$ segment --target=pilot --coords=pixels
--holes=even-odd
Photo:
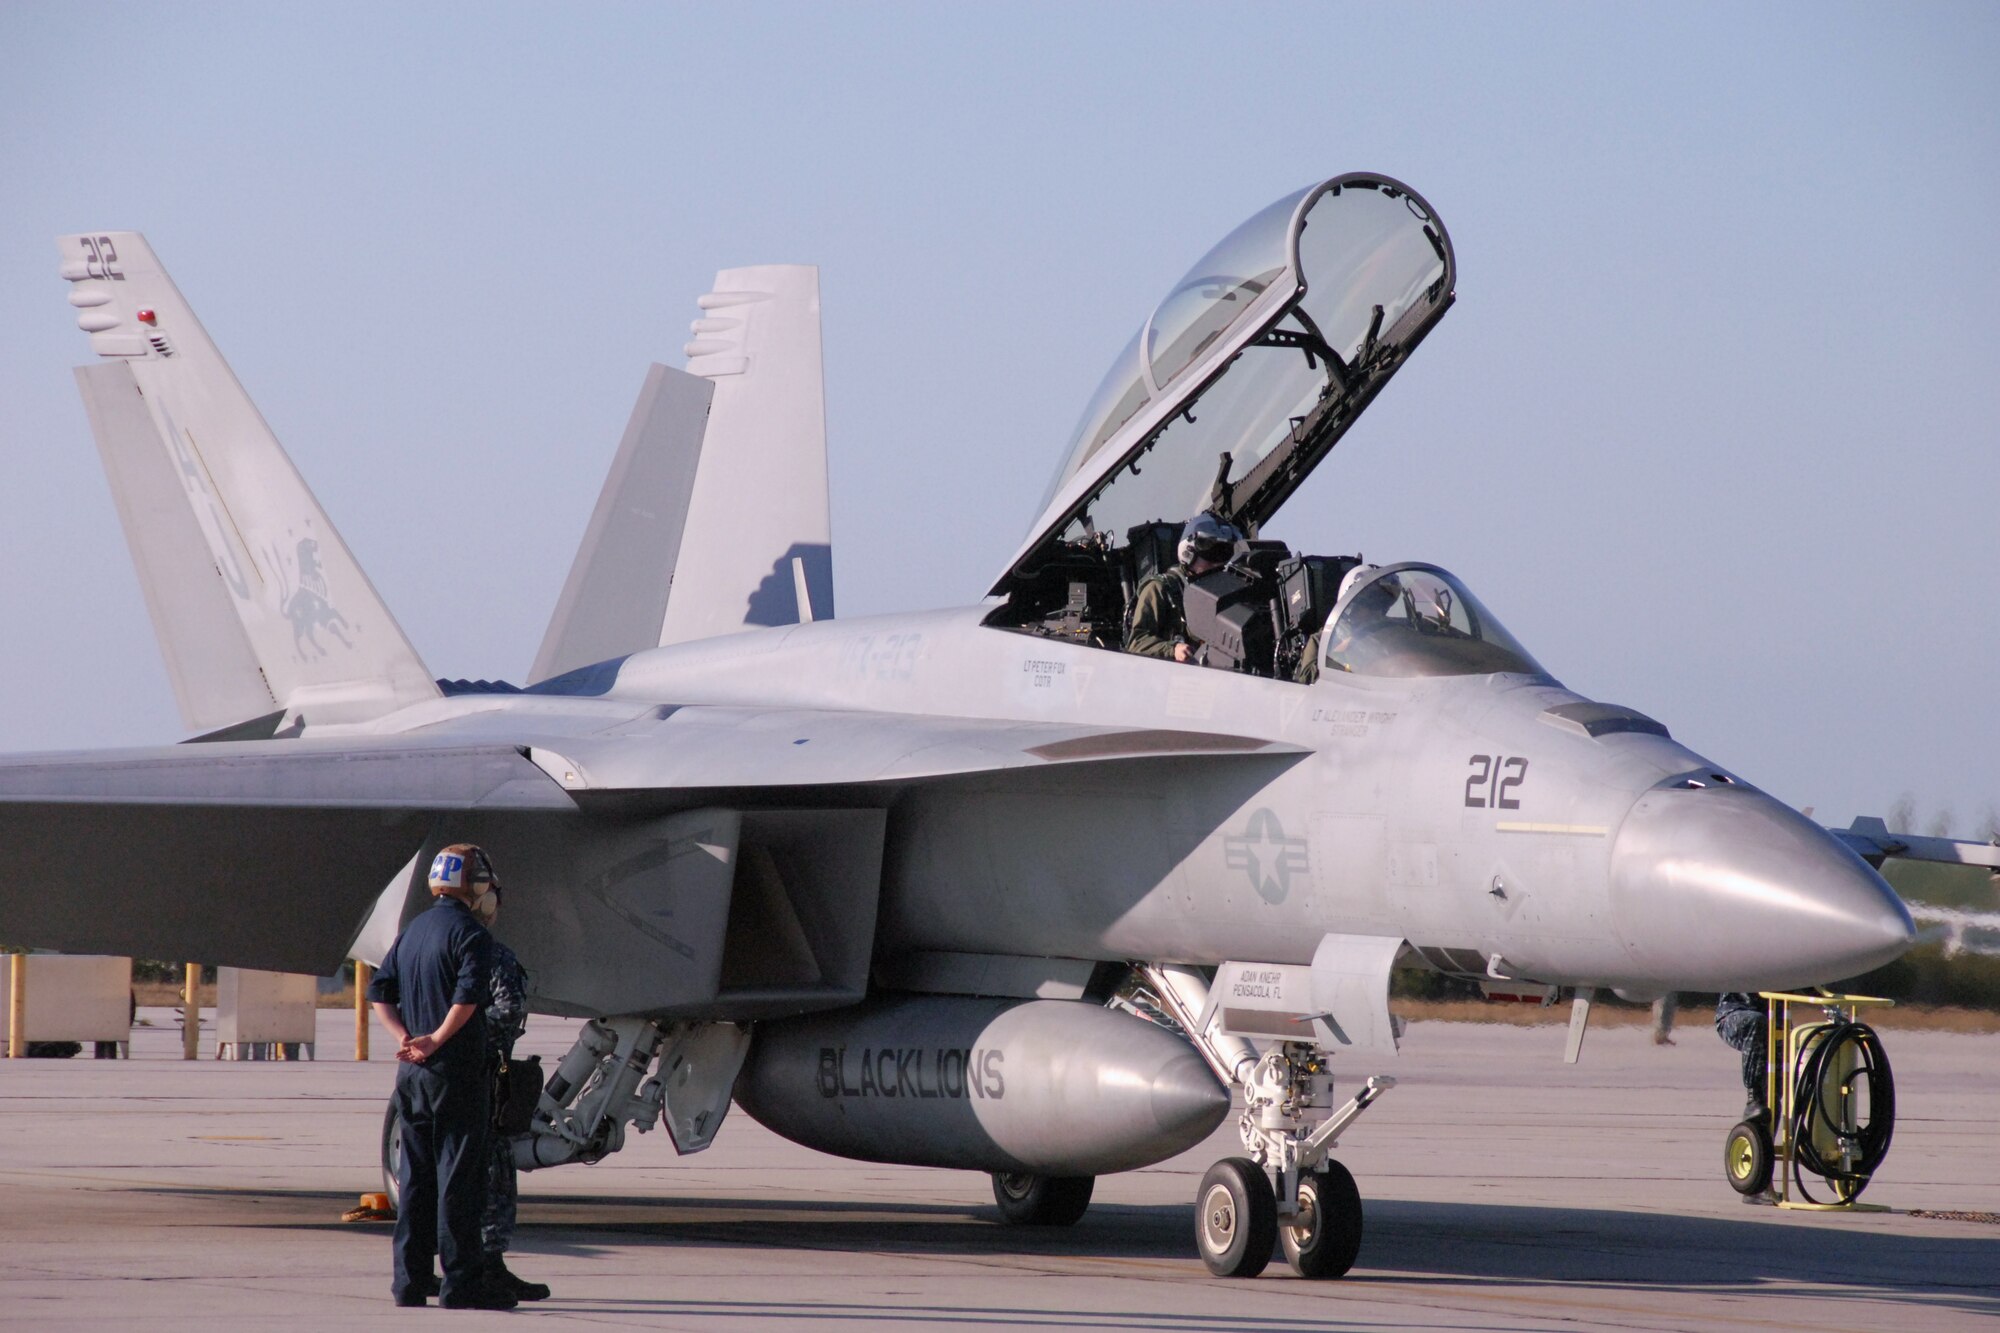
[[[492,1109],[488,1033],[482,1010],[490,995],[491,936],[475,915],[474,906],[492,890],[495,877],[483,851],[469,844],[453,844],[438,852],[430,867],[427,883],[435,904],[410,922],[387,952],[367,993],[376,1015],[399,1043],[399,1066],[392,1102],[402,1126],[398,1169],[399,1205],[393,1245],[392,1294],[398,1306],[421,1306],[435,1293],[446,1308],[513,1309],[518,1298],[487,1280],[480,1239],[480,1221],[485,1199]],[[442,1265],[442,1288],[433,1277],[433,1257]]]
[[[1206,511],[1188,521],[1177,548],[1178,564],[1170,570],[1146,578],[1137,589],[1124,647],[1125,652],[1186,662],[1192,660],[1200,644],[1189,640],[1184,607],[1184,593],[1188,582],[1226,564],[1242,536],[1238,529]]]
[[[1320,670],[1320,649],[1321,631],[1317,630],[1306,640],[1292,678],[1297,682],[1310,684],[1317,680]],[[1335,598],[1335,606],[1357,585],[1376,572],[1380,566],[1364,563],[1356,566],[1343,577]],[[1340,670],[1348,670],[1343,664],[1335,663]],[[1336,646],[1344,646],[1344,641]]]
[[[503,1255],[511,1247],[516,1221],[518,1193],[513,1141],[502,1132],[492,1134],[480,1234],[487,1281],[523,1301],[546,1300],[551,1293],[548,1285],[524,1280],[507,1269]],[[496,937],[491,941],[491,986],[484,1013],[496,1069],[503,1062],[511,1065],[514,1044],[525,1032],[527,1020],[526,997],[527,974],[511,949]],[[473,904],[474,915],[490,932],[496,924],[503,888],[497,881]]]

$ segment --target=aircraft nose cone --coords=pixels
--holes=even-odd
[[[1899,957],[1914,942],[1914,922],[1895,892],[1867,864],[1811,821],[1762,793],[1744,788],[1651,790],[1636,803],[1616,837],[1611,858],[1611,899],[1615,924],[1633,961],[1649,981],[1665,987],[1722,991],[1789,988],[1849,978]]]

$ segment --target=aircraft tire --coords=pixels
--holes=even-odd
[[[1732,1188],[1741,1195],[1749,1196],[1762,1193],[1770,1187],[1773,1167],[1773,1149],[1769,1132],[1762,1121],[1744,1121],[1734,1126],[1726,1140],[1724,1158],[1725,1174]]]
[[[1219,1277],[1255,1278],[1269,1264],[1277,1239],[1276,1204],[1270,1181],[1261,1168],[1245,1157],[1218,1160],[1204,1176],[1196,1193],[1195,1232],[1198,1252],[1209,1271]]]
[[[1089,1204],[1094,1188],[1094,1176],[1053,1177],[1022,1173],[997,1173],[992,1173],[992,1186],[995,1200],[1004,1221],[1011,1225],[1070,1226],[1082,1218]]]
[[[1279,1225],[1279,1239],[1288,1262],[1295,1272],[1307,1279],[1332,1279],[1344,1276],[1356,1261],[1363,1231],[1362,1199],[1350,1173],[1337,1161],[1327,1161],[1322,1167],[1301,1177],[1299,1185],[1301,1216],[1308,1219],[1304,1225]]]
[[[392,1209],[400,1210],[400,1202],[397,1170],[401,1152],[401,1124],[392,1100],[385,1109],[381,1143],[381,1162],[385,1191],[389,1198]]]

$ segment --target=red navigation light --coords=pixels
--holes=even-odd
[[[138,320],[148,325],[156,325],[157,321],[155,312],[151,309],[142,309],[137,312]]]

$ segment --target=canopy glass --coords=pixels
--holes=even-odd
[[[1323,674],[1334,672],[1383,677],[1425,677],[1507,673],[1546,674],[1533,658],[1455,577],[1432,565],[1390,566],[1351,590],[1329,619],[1332,627],[1323,646]]]
[[[1120,355],[1093,397],[1050,485],[1042,519],[1014,562],[1013,573],[1030,568],[1056,543],[1119,544],[1130,526],[1154,520],[1183,520],[1207,507],[1253,532],[1281,505],[1449,306],[1456,276],[1448,237],[1427,204],[1401,184],[1376,176],[1350,174],[1286,195],[1235,229],[1175,284]]]

